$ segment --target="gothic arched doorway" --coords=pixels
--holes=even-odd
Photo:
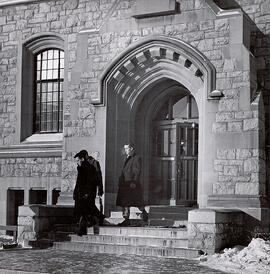
[[[120,151],[125,141],[131,140],[135,143],[137,150],[143,159],[142,182],[144,190],[145,200],[151,203],[174,205],[180,204],[189,205],[197,202],[202,205],[206,203],[207,193],[211,191],[207,181],[209,174],[204,172],[204,166],[209,165],[209,161],[205,157],[205,150],[208,149],[208,153],[214,153],[207,143],[207,138],[211,133],[212,124],[205,117],[207,111],[215,111],[215,109],[207,109],[208,99],[211,100],[211,93],[214,89],[215,71],[212,65],[200,52],[181,41],[165,37],[155,37],[145,39],[132,45],[124,52],[118,56],[104,72],[101,83],[106,105],[106,162],[105,183],[106,197],[105,206],[111,210],[115,209],[115,200],[118,187],[117,183],[123,162]],[[167,165],[167,176],[159,175],[156,171]],[[165,145],[167,150],[173,148],[173,155],[164,155]],[[181,136],[176,139],[174,144],[169,147],[173,135]],[[167,159],[159,160],[160,156],[171,157],[171,161]],[[180,154],[184,149],[185,144],[189,152]],[[159,136],[163,135],[163,144],[158,141]],[[163,145],[163,154],[157,148]],[[186,109],[186,116],[179,115]],[[169,179],[171,183],[163,183]],[[176,172],[181,169],[181,174]],[[173,178],[168,173],[174,174]],[[183,144],[187,139],[188,143]]]

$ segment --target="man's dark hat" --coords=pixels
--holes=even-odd
[[[74,158],[78,157],[79,158],[85,158],[88,154],[89,153],[85,150],[81,150],[81,151],[77,153],[74,157]]]

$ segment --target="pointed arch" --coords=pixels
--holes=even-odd
[[[101,76],[100,87],[104,103],[106,102],[107,94],[110,85],[110,92],[115,92],[122,95],[128,101],[132,103],[131,99],[136,97],[138,90],[138,86],[142,86],[144,82],[148,82],[154,79],[155,75],[165,74],[170,73],[165,76],[174,79],[173,71],[181,72],[182,76],[181,82],[185,82],[185,79],[190,79],[186,82],[192,82],[203,87],[206,92],[205,99],[213,99],[210,94],[215,90],[216,76],[216,70],[209,60],[200,52],[195,48],[180,40],[163,36],[154,36],[152,37],[144,38],[130,46],[112,61],[104,71]]]

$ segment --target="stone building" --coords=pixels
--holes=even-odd
[[[199,246],[207,233],[213,236],[213,246],[221,246],[226,227],[242,233],[248,222],[249,231],[269,229],[269,202],[270,192],[267,168],[269,164],[269,146],[270,38],[270,2],[266,0],[37,0],[0,0],[0,186],[0,224],[16,225],[18,216],[18,207],[22,205],[41,204],[58,207],[72,204],[72,192],[76,176],[76,167],[73,156],[82,148],[86,149],[100,161],[103,173],[105,190],[104,201],[106,215],[116,209],[115,204],[118,178],[122,165],[121,147],[128,140],[132,140],[143,160],[142,181],[146,204],[171,207],[180,206],[190,207],[188,222],[190,247]]]

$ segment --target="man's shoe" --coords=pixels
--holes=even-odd
[[[147,214],[146,210],[143,211],[141,217],[142,215],[142,219],[144,222],[148,222],[148,212]]]
[[[103,217],[99,219],[99,226],[103,226],[104,225],[104,221],[105,217],[104,215]]]
[[[118,224],[118,226],[129,226],[130,224],[130,220],[129,219],[125,219],[124,221]]]

